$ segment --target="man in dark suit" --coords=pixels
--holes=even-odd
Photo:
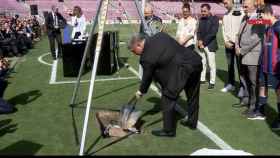
[[[201,13],[202,17],[199,20],[199,24],[197,32],[197,38],[198,42],[197,43],[199,50],[199,54],[201,55],[203,64],[203,70],[201,74],[201,81],[202,83],[206,82],[206,75],[207,63],[208,63],[210,70],[210,80],[208,88],[209,90],[214,88],[215,84],[216,76],[216,70],[215,53],[218,48],[218,46],[216,36],[218,32],[219,26],[219,20],[217,16],[215,16],[211,15],[211,8],[209,4],[202,4],[201,7]]]
[[[134,54],[141,55],[140,59],[140,63],[143,67],[143,75],[140,88],[135,94],[137,98],[139,98],[148,91],[150,85],[153,79],[157,80],[161,86],[161,90],[162,94],[161,99],[161,104],[163,115],[163,129],[152,131],[152,134],[158,136],[165,136],[172,137],[176,135],[175,122],[175,110],[176,102],[181,92],[185,90],[188,100],[187,105],[188,115],[188,119],[180,122],[182,123],[180,124],[187,125],[194,130],[197,126],[198,119],[199,101],[200,75],[202,68],[201,57],[195,52],[181,45],[174,39],[165,33],[160,32],[151,37],[146,37],[142,34],[134,35],[129,42],[128,47]]]
[[[53,59],[56,60],[57,57],[60,58],[62,57],[62,45],[61,47],[62,41],[61,32],[60,30],[66,22],[66,21],[63,16],[59,13],[58,8],[54,6],[52,6],[52,12],[48,13],[48,14],[45,20],[46,20],[46,24],[47,32],[48,35],[50,48]],[[57,46],[58,52],[58,56],[56,56],[55,39],[57,43],[58,48]]]

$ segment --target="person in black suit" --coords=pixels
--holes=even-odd
[[[154,16],[153,9],[153,8],[151,4],[149,3],[148,2],[145,6],[144,11],[144,17],[148,27],[151,29],[152,33],[153,36],[155,34],[162,31],[161,28],[162,30],[162,19],[159,17],[155,15]],[[142,22],[140,26],[140,31],[138,32],[145,34],[147,36],[149,35],[145,32],[144,25]],[[155,24],[156,23],[158,24]]]
[[[158,136],[167,136],[172,137],[176,135],[175,122],[175,111],[176,102],[180,94],[184,89],[188,99],[187,106],[188,114],[188,119],[182,120],[180,124],[187,125],[194,130],[197,127],[199,104],[200,75],[202,70],[202,66],[201,57],[197,53],[190,49],[180,45],[177,41],[167,34],[162,32],[160,32],[148,38],[142,34],[133,35],[128,44],[128,49],[137,55],[140,55],[140,63],[143,67],[143,75],[140,88],[135,94],[138,99],[144,95],[148,90],[151,83],[154,79],[160,83],[162,96],[161,97],[161,104],[163,115],[163,129],[152,131],[152,134]]]
[[[206,75],[207,63],[208,63],[210,70],[210,80],[208,88],[209,90],[214,88],[216,79],[216,71],[215,52],[217,51],[218,47],[216,36],[218,32],[219,28],[219,20],[217,16],[213,16],[210,11],[211,11],[211,8],[209,4],[202,4],[201,7],[201,13],[202,17],[199,20],[199,24],[197,32],[197,41],[198,39],[197,45],[199,49],[199,54],[201,55],[203,64],[203,70],[201,74],[201,82],[204,83],[206,82]]]
[[[46,20],[46,24],[47,32],[49,40],[50,48],[53,59],[56,60],[57,57],[60,58],[62,57],[62,48],[61,43],[62,45],[61,33],[60,29],[66,24],[66,20],[65,19],[59,12],[57,7],[53,6],[52,7],[52,12],[48,13],[48,14],[45,20]],[[58,56],[56,56],[55,40],[56,40],[58,48]]]

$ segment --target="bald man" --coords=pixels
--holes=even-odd
[[[160,28],[152,24],[155,22],[159,22],[158,23],[162,24],[162,19],[159,17],[153,14],[153,8],[151,4],[149,3],[148,2],[145,6],[144,11],[144,16],[148,27],[150,27],[152,31],[152,35],[153,35],[161,31]],[[140,33],[144,33],[142,34],[147,35],[146,31],[145,33],[144,31],[144,27],[142,23],[141,24],[140,29]]]
[[[161,32],[160,28],[158,28],[158,25],[154,25],[153,23],[160,23],[161,26],[162,24],[162,19],[159,17],[153,14],[153,8],[151,4],[150,3],[146,3],[144,10],[144,17],[148,27],[151,29],[152,33],[152,35],[154,35],[159,32]],[[141,23],[140,28],[140,29],[139,33],[144,35],[144,36],[148,37],[147,31],[146,33],[145,31],[143,23]],[[141,79],[143,74],[143,70],[140,64],[139,66],[139,75]]]
[[[264,116],[258,113],[256,113],[258,88],[257,81],[258,77],[259,65],[259,60],[262,47],[263,38],[265,30],[265,26],[261,25],[252,25],[248,23],[248,19],[255,18],[256,14],[255,0],[244,0],[243,7],[245,15],[239,31],[238,36],[236,43],[236,56],[240,56],[241,60],[240,75],[241,82],[244,83],[245,87],[244,94],[241,100],[248,100],[248,109],[242,113],[250,120],[259,119],[264,119]]]

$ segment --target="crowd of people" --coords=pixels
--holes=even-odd
[[[18,15],[13,16],[15,17],[4,17],[0,18],[0,56],[9,57],[17,56],[17,57],[21,56],[26,53],[33,47],[34,42],[39,41],[41,36],[41,27],[38,21],[35,16],[31,17],[21,17]]]
[[[128,47],[135,55],[140,55],[141,75],[141,84],[139,89],[135,94],[136,98],[141,98],[147,92],[149,87],[153,80],[160,85],[161,95],[161,103],[163,115],[163,129],[152,131],[152,135],[174,137],[176,132],[174,121],[176,112],[181,113],[176,108],[176,102],[181,91],[185,90],[188,100],[186,110],[187,108],[188,118],[181,120],[181,124],[189,126],[192,130],[197,127],[199,100],[199,88],[196,83],[204,84],[208,84],[208,90],[215,90],[216,76],[216,52],[218,48],[217,34],[219,29],[219,18],[211,13],[211,6],[207,3],[200,5],[201,15],[198,19],[192,16],[190,5],[187,3],[183,3],[182,8],[182,16],[179,22],[175,39],[163,32],[148,35],[141,33],[137,35],[133,35],[128,43]],[[274,130],[280,130],[280,77],[279,55],[280,21],[274,16],[274,12],[271,5],[261,5],[254,0],[244,0],[242,4],[242,9],[234,7],[234,0],[222,0],[227,11],[221,20],[222,26],[223,41],[226,59],[228,66],[227,80],[224,88],[220,91],[225,93],[230,92],[238,88],[239,90],[237,95],[240,99],[240,105],[248,108],[241,114],[250,120],[265,120],[268,114],[266,111],[268,92],[268,83],[269,79],[274,81],[272,84],[277,96],[277,101],[278,115],[270,127]],[[238,71],[239,85],[235,81],[235,64]],[[151,20],[155,20],[160,21],[153,15],[149,15],[148,26]],[[253,23],[254,20],[261,20],[268,21],[271,23]],[[206,74],[209,67],[210,77],[209,81],[206,80]],[[200,58],[194,54],[199,54]]]
[[[9,113],[15,110],[8,102],[3,99],[4,92],[8,85],[7,76],[8,78],[8,73],[10,69],[10,63],[7,58],[10,57],[20,57],[27,53],[29,49],[32,49],[34,43],[40,41],[41,33],[41,26],[35,16],[33,17],[20,17],[18,14],[13,17],[6,16],[0,17],[0,113]]]

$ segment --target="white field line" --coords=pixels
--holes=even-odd
[[[58,63],[58,59],[56,60],[54,60],[52,66],[51,77],[49,83],[50,84],[52,84],[56,82],[57,69]]]
[[[56,81],[57,71],[58,64],[58,60],[54,60],[52,66],[51,77],[49,83],[49,84],[53,85],[66,84],[73,84],[77,82],[78,81]],[[119,77],[111,78],[101,79],[97,79],[94,81],[99,82],[111,81],[124,80],[129,80],[136,79],[139,77],[132,76],[130,77]],[[79,82],[84,83],[90,82],[90,80],[82,80]],[[45,54],[40,57],[42,57],[47,55],[49,54]],[[38,59],[39,61],[39,58]]]
[[[95,82],[99,82],[112,81],[127,80],[139,79],[137,78],[139,77],[134,77],[134,76],[132,77],[120,77],[112,78],[100,79],[96,79]],[[55,85],[64,84],[73,84],[77,82],[78,81],[57,81],[49,84]],[[79,82],[83,83],[87,83],[91,81],[89,80],[82,80]]]
[[[225,150],[234,150],[230,145],[223,140],[216,134],[210,130],[207,126],[202,123],[203,122],[198,121],[198,124],[197,129],[211,140],[218,146],[222,149]],[[129,70],[136,75],[139,76],[138,72],[133,68],[127,64],[126,63],[126,68],[127,66]],[[158,89],[153,83],[150,88],[154,91],[159,95],[161,96],[161,94]]]
[[[38,57],[38,61],[43,64],[45,65],[52,66],[53,64],[48,63],[43,60],[44,57],[48,55],[50,55],[50,53],[46,53]]]

